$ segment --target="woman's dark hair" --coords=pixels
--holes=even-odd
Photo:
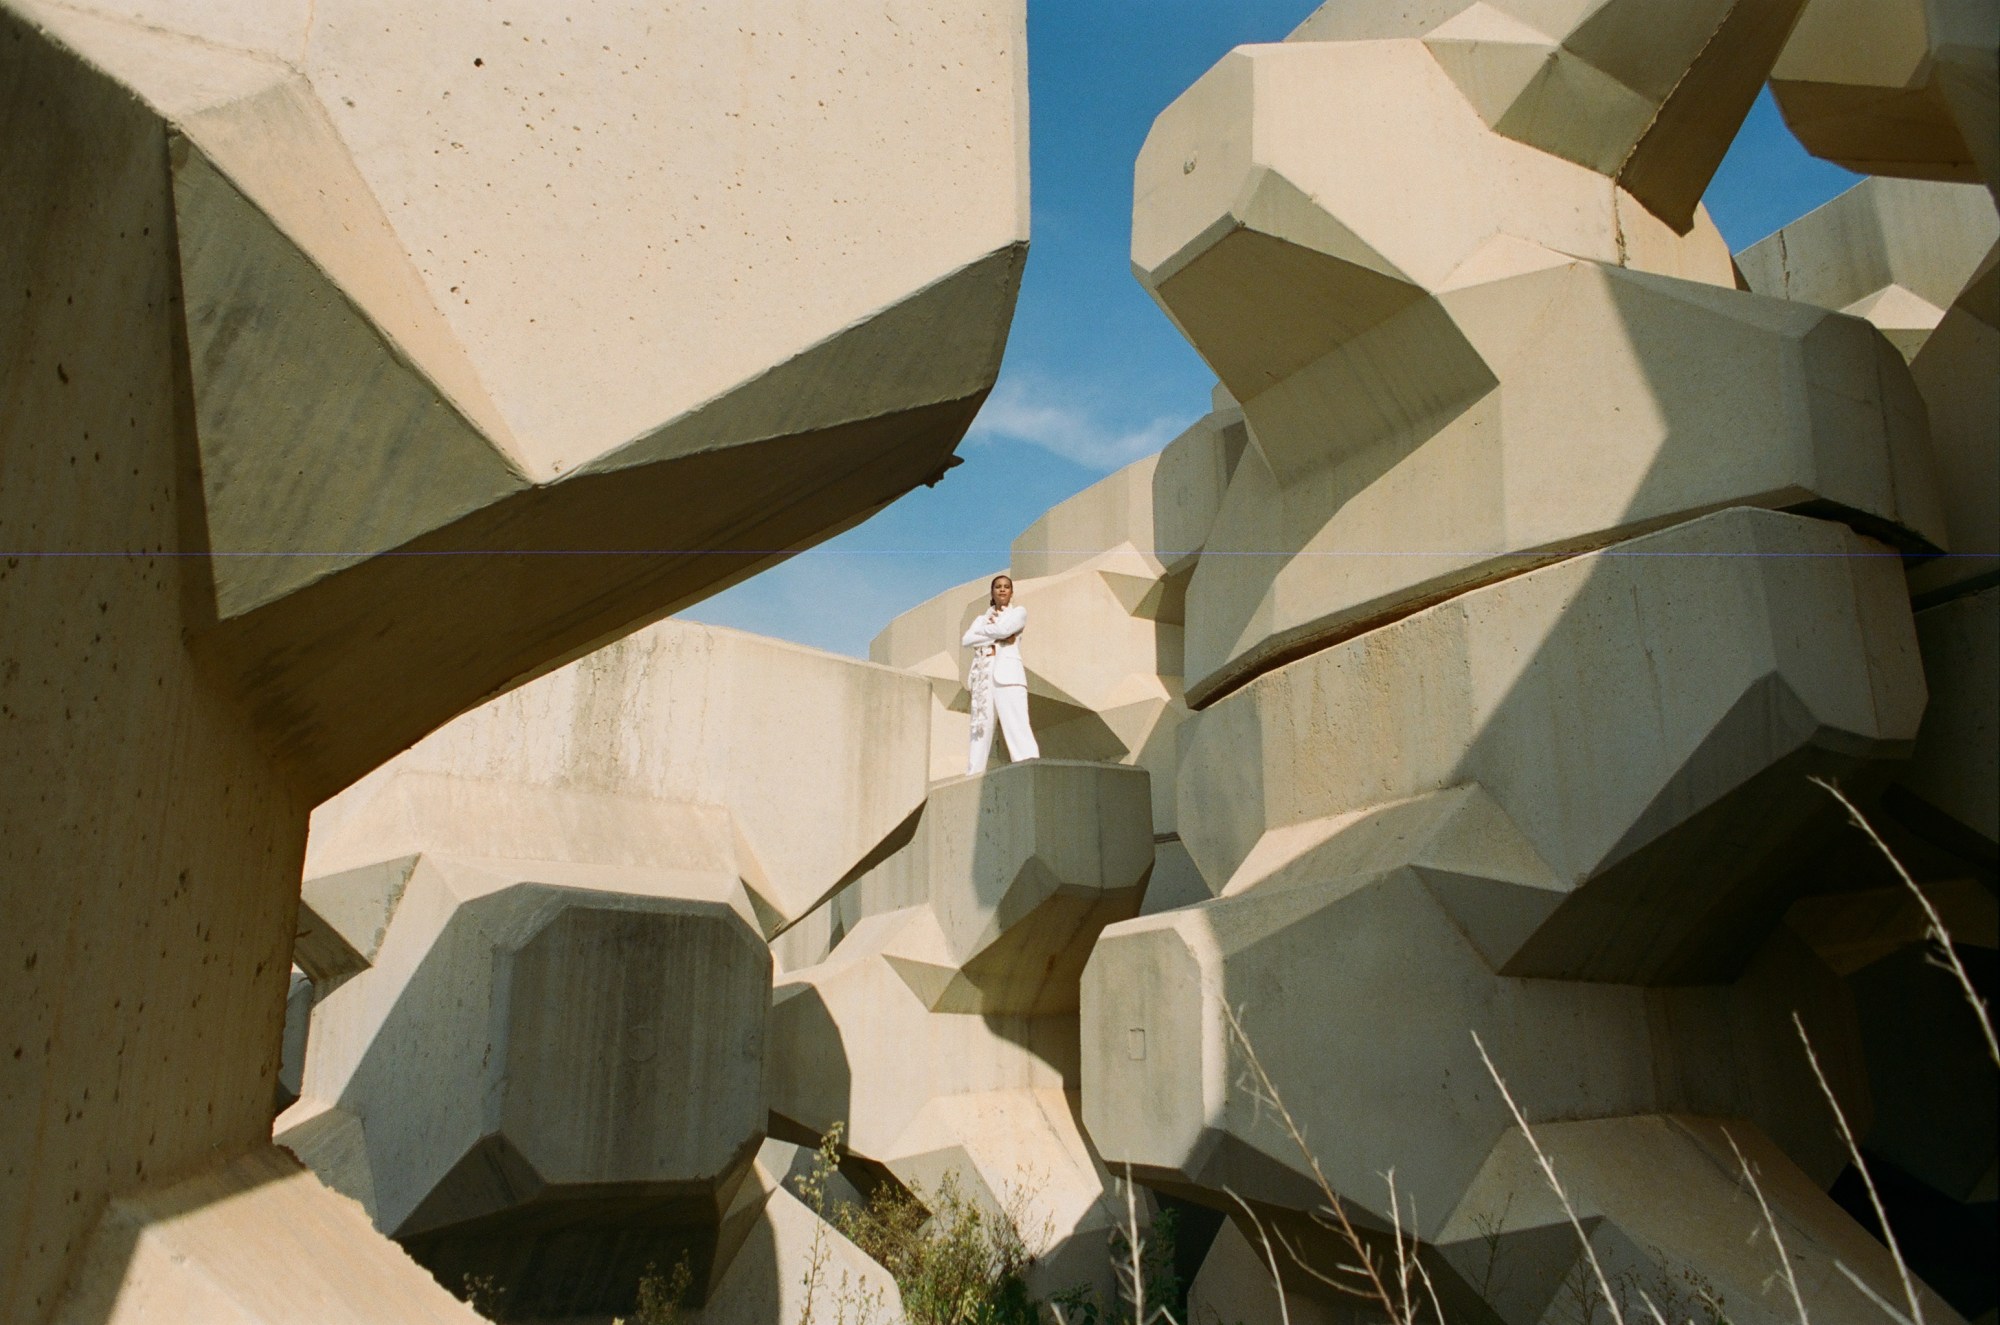
[[[995,606],[995,593],[999,582],[1004,579],[1012,584],[1011,576],[1003,573],[995,575],[989,583],[989,607]]]

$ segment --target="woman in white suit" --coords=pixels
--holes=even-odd
[[[967,774],[983,773],[988,763],[996,716],[1012,763],[1040,757],[1030,726],[1025,672],[1017,644],[1025,625],[1026,609],[1013,603],[1013,582],[1005,574],[994,577],[989,589],[989,608],[967,629],[961,644],[975,650],[968,684],[971,694],[971,738]]]

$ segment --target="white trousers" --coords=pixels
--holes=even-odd
[[[995,724],[1004,735],[1009,761],[1017,763],[1039,757],[1039,749],[1030,727],[1028,712],[1028,692],[1025,686],[993,686],[990,693],[996,723],[989,723],[984,733],[973,738],[969,748],[968,775],[983,773],[988,765]]]

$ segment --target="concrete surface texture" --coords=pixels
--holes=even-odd
[[[0,4],[0,91],[10,112],[0,154],[0,364],[8,563],[0,573],[0,616],[12,623],[0,692],[15,743],[0,808],[7,913],[0,981],[0,1317],[50,1320],[109,1197],[181,1180],[266,1143],[308,809],[460,711],[848,525],[941,470],[996,374],[1027,235],[1023,7],[903,1],[871,10],[659,4],[425,4],[7,0]]]
[[[901,1295],[892,1276],[825,1220],[799,1195],[794,1175],[802,1157],[798,1147],[766,1141],[724,1222],[726,1240],[734,1224],[743,1226],[726,1272],[711,1290],[706,1304],[682,1313],[694,1325],[767,1325],[771,1322],[828,1319],[845,1322],[902,1320]],[[830,1188],[840,1183],[837,1173],[829,1181]],[[851,1188],[843,1195],[856,1200]]]
[[[906,837],[926,798],[930,731],[925,685],[909,674],[723,628],[667,620],[644,629],[464,714],[315,809],[306,859],[309,880],[426,850],[457,854],[670,869],[686,873],[702,897],[730,898],[765,938],[790,926]]]
[[[1949,554],[1912,569],[1911,585],[1921,601],[1989,581],[2000,565],[2000,471],[1992,461],[2000,452],[2000,397],[1986,387],[2000,375],[2000,217],[1988,192],[1974,186],[1874,177],[1740,254],[1737,265],[1753,290],[1864,316],[1884,332],[1907,359],[1927,411]]]
[[[1146,772],[1138,769],[1044,759],[934,785],[907,858],[862,879],[829,905],[840,915],[834,945],[824,960],[782,974],[774,991],[769,1054],[773,1129],[794,1139],[818,1137],[840,1123],[849,1150],[917,1191],[936,1191],[949,1174],[990,1213],[1014,1216],[1040,1257],[1029,1283],[1041,1295],[1086,1284],[1106,1299],[1112,1288],[1104,1238],[1125,1217],[1108,1172],[1078,1121],[1077,976],[1105,924],[1136,914],[1153,860]]]
[[[1737,254],[1735,262],[1750,290],[1861,316],[1883,331],[1907,360],[1914,360],[1951,307],[1958,301],[2000,237],[2000,213],[1977,185],[1941,184],[1877,176],[1865,179],[1842,195]]]
[[[2000,22],[1988,0],[1806,0],[1796,28],[1771,73],[1771,86],[1789,127],[1809,151],[1861,173],[1927,180],[1984,182],[1990,191],[2000,184],[2000,116],[1997,111],[1995,52],[2000,46]]]
[[[1807,777],[1839,780],[1860,798],[1928,895],[1948,913],[1979,981],[1994,928],[1993,373],[1982,369],[1997,234],[1988,192],[1943,182],[1922,155],[1881,158],[1904,179],[1875,179],[1739,258],[1747,290],[1694,203],[1760,83],[1838,56],[1860,68],[1878,55],[1826,16],[1854,5],[1728,2],[1327,4],[1282,44],[1239,48],[1159,116],[1135,174],[1133,264],[1142,281],[1240,402],[1247,442],[1212,499],[1187,581],[1184,687],[1175,774],[1176,833],[1200,882],[1107,927],[1086,966],[1080,995],[1083,1122],[1106,1160],[1156,1188],[1228,1212],[1190,1299],[1228,1319],[1235,1302],[1275,1318],[1265,1237],[1338,1279],[1355,1250],[1312,1216],[1336,1197],[1374,1255],[1394,1257],[1391,1229],[1416,1238],[1448,1319],[1584,1319],[1589,1267],[1473,1037],[1487,1052],[1561,1175],[1622,1306],[1643,1312],[1643,1291],[1676,1318],[1707,1293],[1732,1320],[1796,1320],[1749,1176],[1769,1205],[1813,1318],[1865,1318],[1870,1294],[1903,1299],[1886,1249],[1858,1224],[1847,1152],[1799,1045],[1795,1013],[1901,1218],[1965,1240],[1918,1266],[1924,1312],[1989,1313],[1995,1303],[1979,1242],[1996,1078],[1962,993],[1925,964],[1926,929],[1905,889]],[[1959,79],[1955,51],[1991,61],[1990,8],[1949,4],[1869,7],[1918,35],[1927,105],[1972,124],[1993,109],[1991,71]],[[1359,1309],[1303,1266],[1280,1266],[1294,1319],[1348,1320]],[[1865,128],[1894,143],[1907,101],[1854,97]],[[1988,181],[1965,154],[1946,180]]]
[[[1532,7],[1559,30],[1545,41],[1493,5],[1329,5],[1284,43],[1238,48],[1159,116],[1136,165],[1132,260],[1139,277],[1243,407],[1252,443],[1231,479],[1206,541],[1212,555],[1195,567],[1187,592],[1185,691],[1199,707],[1282,659],[1329,644],[1470,585],[1727,505],[1810,506],[1854,513],[1903,548],[1936,549],[1945,540],[1917,387],[1891,346],[1866,324],[1735,290],[1727,249],[1694,201],[1747,109],[1796,6],[1751,1],[1680,5],[1672,25],[1643,3]],[[1611,125],[1617,115],[1553,117],[1564,97],[1602,108],[1629,97],[1638,146],[1536,143],[1542,123]],[[1507,59],[1556,101],[1494,128],[1460,84],[1490,85]],[[1645,92],[1598,71],[1563,42],[1602,54]]]
[[[815,1217],[782,1200],[739,1209],[759,1181],[749,1167],[766,1122],[764,1037],[773,959],[766,943],[876,858],[907,842],[926,803],[927,687],[919,677],[723,629],[667,620],[458,717],[314,812],[297,950],[317,984],[301,1103],[279,1119],[275,1136],[449,1285],[478,1279],[526,1319],[626,1311],[645,1268],[689,1264],[691,1300],[748,1312],[780,1269],[734,1266],[743,1238],[789,1268]],[[1035,865],[1033,814],[988,818],[989,837],[1026,825],[1020,888],[1062,889]],[[1134,900],[1150,843],[1142,831],[1109,866]],[[971,913],[957,924],[971,956],[982,933]],[[1009,865],[987,856],[981,883],[997,883]],[[1067,968],[1072,1005],[1079,952]]]
[[[1960,853],[1990,863],[2000,844],[2000,699],[1993,681],[2000,673],[2000,623],[1995,620],[1993,579],[2000,570],[2000,395],[1992,387],[2000,375],[2000,215],[1987,192],[1974,186],[1874,177],[1739,255],[1738,265],[1753,290],[1855,313],[1880,326],[1907,358],[1925,404],[1950,554],[1909,568],[1931,702],[1920,746],[1899,781],[1947,833],[1961,834]]]
[[[1816,744],[1837,763],[1907,745],[1916,705],[1889,731],[1874,726],[1888,693],[1920,686],[1905,604],[1898,666],[1872,661],[1862,621],[1843,650],[1813,648],[1810,661],[1746,660],[1745,674],[1773,678],[1789,697],[1736,689],[1724,654],[1757,638],[1799,636],[1768,599],[1709,570],[1695,589],[1667,557],[1597,555],[1561,563],[1476,592],[1269,674],[1197,717],[1183,767],[1183,831],[1199,864],[1229,877],[1220,899],[1110,927],[1083,977],[1085,1125],[1106,1154],[1177,1190],[1224,1191],[1302,1212],[1320,1203],[1309,1165],[1266,1106],[1237,1088],[1251,1046],[1307,1137],[1341,1139],[1315,1153],[1339,1196],[1382,1228],[1392,1218],[1379,1174],[1394,1167],[1414,1233],[1433,1241],[1511,1119],[1484,1075],[1470,1035],[1483,1038],[1531,1118],[1701,1113],[1741,1119],[1814,1183],[1831,1183],[1845,1161],[1787,1021],[1799,1008],[1856,1117],[1867,1116],[1852,1014],[1835,975],[1769,913],[1784,906],[1783,863],[1765,854],[1826,823],[1804,776]],[[1375,808],[1337,810],[1300,832],[1233,824],[1276,796],[1298,815],[1317,809],[1351,769]],[[1640,541],[1639,554],[1757,524],[1851,538],[1836,526],[1773,514],[1734,511]],[[1481,763],[1517,715],[1549,746],[1498,758],[1509,776],[1585,778],[1593,794],[1546,785],[1521,797]],[[1370,730],[1410,733],[1408,702],[1427,703],[1439,746],[1459,755],[1430,793],[1424,750],[1377,751]],[[1833,694],[1782,680],[1791,665],[1818,670],[1832,651],[1848,653],[1857,685],[1840,705],[1861,727],[1822,726]],[[1532,631],[1528,599],[1544,591],[1566,599],[1557,638],[1487,640],[1469,618],[1484,610]],[[1672,582],[1674,595],[1737,603],[1748,620],[1684,622],[1635,580]],[[1463,657],[1501,662],[1506,681],[1465,675],[1404,652],[1426,637]],[[1568,851],[1602,861],[1588,841],[1619,842],[1616,863],[1593,883],[1566,884]],[[1755,737],[1721,728],[1670,734],[1708,704],[1712,713],[1758,713]],[[1592,610],[1594,592],[1626,622],[1666,629],[1682,646],[1626,637]],[[1828,624],[1845,614],[1795,582],[1794,610]],[[1454,731],[1453,704],[1484,693],[1501,708]],[[1537,675],[1566,679],[1553,706],[1529,702]],[[1852,595],[1850,565],[1814,559],[1827,573]],[[1888,592],[1897,593],[1893,565],[1862,562]],[[1590,750],[1618,750],[1620,769],[1579,758]],[[1770,823],[1756,828],[1728,809],[1732,797]],[[1514,819],[1504,806],[1530,803],[1550,820]],[[1650,762],[1676,747],[1693,757],[1678,767]],[[1594,657],[1571,656],[1559,635],[1571,632]],[[1632,725],[1592,731],[1593,710]],[[1715,840],[1743,849],[1743,861],[1716,857]],[[1600,911],[1585,899],[1615,877]],[[1198,822],[1188,804],[1227,806]],[[1804,724],[1787,738],[1781,711]],[[1254,708],[1270,722],[1236,726]],[[1740,557],[1743,568],[1789,563]]]
[[[321,1322],[325,1325],[371,1325],[389,1319],[423,1325],[470,1325],[482,1319],[375,1232],[353,1200],[330,1190],[283,1153],[267,1147],[207,1168],[191,1178],[114,1198],[90,1234],[78,1287],[53,1316],[58,1325],[152,1325],[167,1321],[227,1325],[259,1325],[271,1321]]]
[[[763,1022],[771,975],[769,952],[752,926],[723,902],[677,897],[673,875],[551,863],[479,861],[428,853],[412,858],[371,964],[326,988],[313,1010],[301,1100],[277,1120],[274,1137],[335,1189],[358,1200],[379,1229],[394,1235],[444,1285],[482,1281],[516,1313],[540,1318],[626,1310],[645,1267],[689,1261],[695,1292],[705,1292],[716,1264],[718,1223],[764,1132]],[[338,893],[353,875],[320,881],[320,895]]]
[[[1862,1319],[1903,1295],[1800,1033],[1908,1238],[1924,1320],[1991,1319],[1996,1073],[1914,887],[1991,993],[2000,859],[2000,436],[1993,6],[1965,0],[1336,0],[1282,42],[1232,51],[1159,116],[1135,166],[1134,272],[1218,375],[1211,411],[1163,449],[1055,506],[1011,547],[1039,759],[966,778],[965,624],[985,601],[982,577],[889,622],[864,662],[659,617],[935,477],[994,378],[1025,236],[1021,6],[491,6],[0,0],[0,88],[32,131],[0,140],[0,288],[26,291],[23,317],[0,321],[6,526],[71,551],[130,550],[0,568],[7,617],[46,626],[9,644],[0,697],[30,756],[0,802],[9,860],[0,1069],[0,1316],[37,1322],[438,1320],[601,1321],[636,1308],[641,1281],[686,1266],[689,1322],[895,1319],[896,1278],[838,1233],[803,1176],[838,1127],[832,1200],[956,1187],[1036,1249],[1030,1291],[1117,1293],[1108,1253],[1133,1178],[1138,1225],[1188,1211],[1191,1319],[1357,1322],[1374,1311],[1316,1276],[1413,1253],[1448,1320],[1552,1325],[1596,1317],[1593,1253],[1622,1311],[1797,1321],[1781,1253],[1813,1321]],[[1808,149],[1881,175],[1733,259],[1698,198],[1766,81]],[[1906,886],[1811,777],[1844,786],[1909,873]],[[1586,1242],[1541,1174],[1531,1140],[1552,1159]],[[1356,1222],[1356,1247],[1318,1219],[1336,1198]]]

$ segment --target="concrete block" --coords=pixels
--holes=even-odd
[[[1898,783],[1945,822],[1921,825],[1973,864],[1990,867],[2000,854],[2000,743],[2000,585],[1929,607],[1916,615],[1916,629],[1930,698],[1910,764],[1899,774]]]
[[[1153,857],[1146,778],[1141,770],[1044,759],[935,786],[906,857],[834,900],[840,934],[821,962],[787,971],[774,987],[769,1059],[772,1125],[793,1139],[819,1137],[841,1123],[847,1147],[913,1188],[935,1190],[948,1174],[993,1213],[1012,1212],[1042,1252],[1030,1286],[1043,1294],[1086,1282],[1111,1291],[1104,1238],[1124,1217],[1122,1200],[1111,1200],[1111,1176],[1077,1121],[1075,1015],[1078,974],[1104,924],[1136,914]]]
[[[738,1195],[728,1218],[749,1221],[740,1243],[705,1304],[685,1313],[695,1325],[768,1325],[772,1322],[824,1319],[864,1324],[902,1320],[902,1298],[893,1278],[798,1196],[774,1160],[797,1148],[767,1141]]]
[[[1737,256],[1738,265],[1753,290],[1861,315],[1881,329],[1908,361],[1926,407],[1945,536],[1950,555],[1911,567],[1911,589],[1921,600],[1932,601],[1959,587],[1981,582],[2000,567],[2000,400],[1990,386],[2000,374],[2000,278],[1995,273],[2000,217],[1989,194],[1977,186],[1872,178]]]
[[[1705,1310],[1759,1325],[1793,1325],[1799,1318],[1758,1200],[1736,1157],[1739,1149],[1776,1222],[1808,1316],[1829,1319],[1870,1319],[1880,1310],[1848,1275],[1856,1276],[1885,1301],[1903,1303],[1901,1287],[1887,1251],[1752,1127],[1727,1120],[1660,1115],[1534,1124],[1535,1141],[1550,1158],[1626,1318],[1649,1316],[1648,1299],[1670,1319],[1700,1318]],[[1518,1128],[1501,1138],[1438,1238],[1445,1259],[1482,1292],[1501,1320],[1513,1325],[1574,1319],[1579,1299],[1601,1297],[1576,1235]],[[1925,1318],[1957,1319],[1956,1313],[1933,1292],[1918,1285]]]
[[[1262,1239],[1245,1233],[1234,1217],[1225,1220],[1187,1291],[1189,1320],[1204,1325],[1246,1325],[1253,1321],[1289,1320],[1294,1325],[1332,1325],[1343,1319],[1316,1300],[1303,1280],[1310,1281],[1273,1238],[1268,1257]],[[1284,1299],[1280,1304],[1281,1285]]]
[[[52,1319],[55,1325],[146,1325],[167,1320],[221,1325],[472,1325],[485,1319],[456,1299],[375,1230],[352,1200],[327,1188],[289,1156],[267,1145],[172,1184],[111,1200],[95,1225],[67,1297]]]
[[[1772,89],[1789,127],[1810,152],[1863,174],[1941,181],[1984,182],[1991,191],[2000,177],[2000,98],[1996,96],[1995,54],[2000,48],[2000,29],[1989,6],[1977,0],[1808,0],[1771,74]]]
[[[1874,1118],[1854,998],[1831,961],[1779,920],[1805,884],[1788,865],[1833,824],[1830,801],[1802,778],[1810,766],[1846,770],[1908,750],[1924,694],[1896,566],[1839,525],[1754,510],[1729,511],[1483,588],[1268,673],[1194,717],[1181,767],[1182,837],[1219,896],[1108,927],[1084,972],[1081,1010],[1084,1123],[1108,1160],[1165,1189],[1213,1204],[1230,1191],[1289,1221],[1324,1204],[1319,1172],[1373,1237],[1393,1223],[1452,1256],[1460,1210],[1493,1218],[1502,1190],[1526,1198],[1520,1174],[1481,1207],[1479,1174],[1513,1125],[1470,1041],[1479,1034],[1530,1118],[1622,1120],[1669,1113],[1738,1120],[1811,1211],[1788,1214],[1837,1244],[1863,1235],[1821,1193],[1846,1162],[1789,1023],[1798,1009],[1855,1126]],[[1650,1227],[1630,1232],[1632,1275],[1678,1278],[1684,1268],[1757,1286],[1743,1261]],[[1483,1299],[1506,1319],[1543,1320],[1576,1259],[1549,1237],[1557,1263],[1522,1307],[1460,1265],[1441,1292]],[[1312,1151],[1309,1159],[1268,1099],[1246,1086],[1253,1052]],[[1878,1291],[1894,1291],[1893,1273],[1878,1254],[1865,1272]],[[1408,1209],[1391,1210],[1381,1175],[1392,1169]],[[1658,1203],[1670,1222],[1708,1204]]]
[[[1925,400],[1931,423],[1932,447],[1952,555],[1911,568],[1910,582],[1913,593],[1925,604],[1981,586],[2000,569],[2000,455],[2000,406],[1987,388],[2000,372],[2000,245],[1989,250],[1967,288],[1945,314],[1912,363],[1912,374]]]
[[[767,938],[803,916],[905,834],[925,797],[929,740],[926,685],[882,667],[726,629],[669,620],[652,626],[463,715],[315,810],[307,862],[309,911],[365,950],[399,884],[391,862],[420,851],[682,870],[694,895],[731,895]],[[316,897],[329,876],[362,869],[388,871],[374,885],[343,881],[338,904],[356,911],[346,920]]]
[[[1264,670],[1477,584],[1726,506],[1810,507],[1922,551],[1944,544],[1920,393],[1892,346],[1861,321],[1738,292],[1726,253],[1701,215],[1669,222],[1600,171],[1515,141],[1490,127],[1422,40],[1327,40],[1416,21],[1404,7],[1331,6],[1286,43],[1237,49],[1158,117],[1137,165],[1132,262],[1143,282],[1242,405],[1251,439],[1204,542],[1188,588],[1183,687],[1198,708]],[[1607,55],[1626,38],[1665,97],[1684,36],[1701,76],[1741,85],[1742,105],[1660,120],[1688,166],[1729,141],[1774,47],[1757,58],[1786,4],[1685,5],[1688,31],[1661,29],[1645,5],[1599,6],[1586,28]],[[1714,22],[1730,30],[1728,58],[1695,55]],[[1488,22],[1505,6],[1433,6]],[[1463,48],[1488,51],[1491,33]]]
[[[360,1200],[371,1218],[446,1284],[484,1278],[513,1317],[627,1310],[644,1268],[689,1258],[698,1299],[716,1272],[717,1225],[761,1138],[765,1119],[763,1041],[770,977],[769,951],[743,915],[722,902],[676,896],[676,877],[614,867],[468,860],[426,853],[413,868],[373,964],[326,994],[315,1009],[301,1101],[279,1119],[275,1136],[332,1186]]]
[[[1089,951],[1087,939],[1108,924],[1135,915],[1154,860],[1146,776],[1135,770],[1043,760],[979,778],[966,778],[934,787],[924,809],[931,914],[943,944],[935,962],[891,958],[914,986],[939,982],[938,991],[925,999],[934,1011],[1040,1014],[1074,1009],[1076,982]]]
[[[1522,975],[1644,982],[1729,978],[1792,899],[1782,865],[1799,845],[1838,822],[1836,807],[1804,774],[1843,772],[1911,750],[1926,694],[1896,558],[1839,525],[1762,511],[1728,511],[1479,589],[1267,674],[1194,717],[1182,753],[1180,834],[1201,873],[1224,894],[1409,864],[1418,869],[1497,971]]]
[[[1286,39],[1290,42],[1419,39],[1493,131],[1603,174],[1677,229],[1686,230],[1709,180],[1798,16],[1802,0],[1695,0],[1664,11],[1644,0],[1599,0],[1555,5],[1529,0],[1437,0],[1413,5],[1392,0],[1332,0],[1313,13]]]
[[[1789,1015],[1800,1009],[1850,1115],[1862,1127],[1870,1115],[1850,1004],[1838,979],[1800,942],[1779,930],[1732,983],[1662,987],[1497,977],[1413,867],[1260,889],[1112,926],[1102,935],[1082,982],[1083,1123],[1108,1162],[1167,1190],[1215,1205],[1227,1192],[1301,1214],[1325,1203],[1311,1167],[1316,1161],[1340,1198],[1375,1231],[1390,1226],[1384,1172],[1395,1169],[1409,1233],[1433,1241],[1510,1119],[1481,1065],[1470,1036],[1482,1038],[1532,1119],[1674,1111],[1749,1118],[1816,1182],[1831,1183],[1846,1159],[1797,1046]],[[1315,1139],[1310,1161],[1250,1080],[1246,1043],[1269,1074],[1302,1135]]]
[[[1878,177],[1866,179],[1828,203],[1737,254],[1735,260],[1751,291],[1863,316],[1884,332],[1907,360],[1913,359],[2000,239],[2000,212],[1979,186]]]

